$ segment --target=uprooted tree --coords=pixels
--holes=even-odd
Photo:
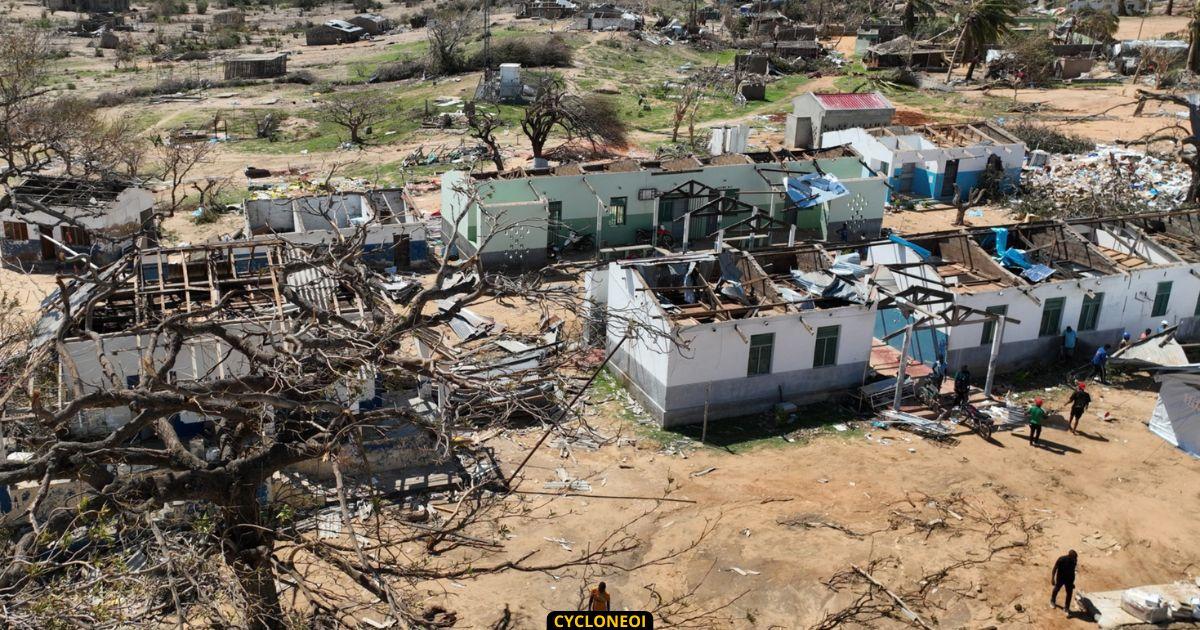
[[[1195,203],[1200,197],[1200,95],[1193,94],[1186,96],[1168,93],[1157,93],[1144,90],[1137,90],[1138,100],[1134,116],[1140,115],[1146,104],[1151,101],[1165,102],[1183,107],[1189,112],[1189,123],[1187,127],[1177,123],[1152,132],[1129,144],[1141,144],[1148,147],[1156,143],[1165,142],[1173,145],[1180,161],[1189,167],[1192,175],[1185,198],[1185,203]]]
[[[426,456],[453,457],[453,438],[466,416],[479,423],[478,404],[488,404],[484,429],[521,418],[560,431],[570,406],[536,406],[512,378],[481,378],[448,350],[439,350],[442,328],[463,309],[484,300],[521,300],[545,313],[583,312],[573,290],[543,282],[539,275],[511,278],[484,275],[477,258],[439,265],[428,284],[396,305],[384,296],[376,275],[363,263],[365,230],[353,229],[316,248],[272,240],[133,252],[116,265],[98,270],[81,255],[79,276],[60,279],[60,291],[36,328],[0,322],[5,348],[23,351],[0,353],[0,407],[7,446],[28,456],[0,463],[0,484],[23,491],[22,521],[9,522],[0,575],[0,622],[7,627],[173,625],[258,628],[359,626],[363,615],[392,620],[407,628],[450,624],[454,612],[422,605],[416,588],[435,579],[467,580],[504,571],[554,571],[556,575],[627,571],[666,562],[698,544],[697,539],[655,556],[637,552],[641,543],[632,528],[639,518],[564,559],[544,559],[535,552],[505,555],[504,523],[529,509],[507,492],[519,470],[481,476],[458,490],[446,513],[416,514],[390,501],[369,453],[383,443],[414,464]],[[381,381],[392,391],[463,388],[471,396],[443,399],[439,414],[411,404],[385,403],[372,388]],[[321,501],[280,477],[300,466],[328,471],[334,491]],[[562,352],[540,369],[562,392],[571,388],[568,355]],[[319,509],[333,510],[344,536],[321,536]],[[500,215],[488,218],[491,235],[515,228]],[[663,592],[664,610],[679,610],[678,598]],[[415,429],[421,446],[395,440]],[[430,357],[412,351],[412,345],[433,347]]]

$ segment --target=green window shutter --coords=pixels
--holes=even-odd
[[[1152,317],[1160,317],[1166,315],[1168,309],[1173,282],[1170,281],[1158,282],[1151,314]]]
[[[771,373],[773,355],[774,333],[751,335],[747,372],[748,376],[767,374]]]
[[[1060,297],[1047,299],[1044,302],[1042,317],[1039,332],[1039,336],[1043,337],[1058,335],[1061,327],[1062,316],[1065,305],[1065,298]]]
[[[821,327],[817,329],[813,367],[822,367],[837,365],[837,354],[840,331],[840,326],[833,326]]]
[[[1092,296],[1085,296],[1083,302],[1078,323],[1077,330],[1082,331],[1091,331],[1096,330],[1104,295],[1103,293],[1097,293]]]
[[[997,323],[993,320],[984,322],[980,345],[986,345],[992,343],[995,333]],[[1007,305],[990,306],[985,309],[988,313],[1000,315],[1007,315]]]

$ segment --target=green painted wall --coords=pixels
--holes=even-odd
[[[605,247],[634,244],[637,229],[650,229],[654,224],[655,199],[638,199],[642,191],[652,189],[661,194],[693,180],[718,189],[737,189],[740,201],[769,211],[773,203],[777,211],[784,207],[783,195],[768,191],[778,186],[787,173],[808,173],[816,171],[811,161],[777,164],[743,164],[707,167],[693,171],[677,172],[638,171],[630,172],[601,172],[585,174],[482,181],[477,183],[477,197],[486,200],[482,213],[475,207],[465,210],[468,196],[447,191],[447,187],[463,186],[468,180],[466,173],[456,172],[443,174],[443,213],[452,219],[464,211],[468,212],[471,239],[477,246],[489,230],[489,216],[509,227],[514,234],[497,236],[484,251],[505,251],[509,249],[542,249],[549,243],[547,210],[543,202],[562,202],[562,222],[579,233],[591,234]],[[879,178],[871,178],[856,158],[819,159],[820,170],[842,179],[852,193],[843,204],[831,203],[829,221],[848,214],[851,201],[857,210],[881,219],[887,189]],[[800,228],[821,229],[824,219],[819,209],[798,212],[797,223]],[[718,227],[714,220],[692,222],[691,238],[703,238]],[[625,221],[620,223],[612,209],[612,201],[619,196],[626,199]],[[720,228],[744,219],[748,213],[721,218]],[[707,199],[694,199],[688,207],[693,209],[707,203]],[[676,225],[663,224],[681,236],[682,222]]]

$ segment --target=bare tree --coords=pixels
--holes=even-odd
[[[350,136],[349,142],[357,146],[365,144],[364,135],[369,135],[372,125],[386,119],[392,108],[387,99],[380,95],[369,91],[362,91],[334,97],[325,100],[320,107],[320,117],[347,130]]]
[[[452,74],[462,71],[464,66],[463,48],[477,27],[477,17],[470,11],[457,10],[453,7],[443,7],[430,16],[427,26],[427,38],[429,45],[428,71],[433,75]]]
[[[694,117],[706,94],[705,86],[698,82],[687,81],[677,89],[678,98],[675,100],[672,117],[672,124],[671,143],[677,143],[680,129],[685,122]]]
[[[565,136],[568,142],[578,139],[589,141],[594,145],[601,142],[615,146],[623,146],[626,141],[626,126],[612,102],[600,97],[590,97],[582,98],[570,92],[562,78],[552,74],[543,74],[535,80],[535,95],[531,103],[527,106],[521,122],[522,130],[530,141],[534,158],[545,156],[545,147],[552,134],[557,130]]]
[[[211,152],[211,146],[207,143],[168,143],[160,142],[155,146],[154,153],[159,178],[169,185],[169,194],[165,204],[159,214],[172,217],[183,205],[187,197],[187,183],[194,169],[208,158]]]
[[[0,32],[0,63],[5,69],[0,75],[0,149],[0,180],[43,169],[54,160],[53,151],[46,146],[44,133],[48,126],[48,106],[52,90],[47,84],[50,47],[47,32],[32,28],[23,28],[7,25]],[[53,121],[61,126],[64,121]]]
[[[496,132],[503,124],[496,112],[485,110],[481,104],[471,101],[464,106],[468,127],[472,136],[485,144],[488,148],[491,159],[498,171],[504,171],[504,161],[500,145],[496,136]]]

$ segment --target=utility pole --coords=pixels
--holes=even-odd
[[[482,8],[483,22],[483,56],[485,67],[485,77],[490,77],[492,70],[491,39],[490,26],[490,8],[491,0],[483,0]]]

